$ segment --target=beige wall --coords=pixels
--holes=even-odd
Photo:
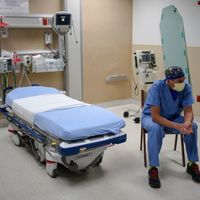
[[[197,94],[200,94],[200,75],[199,71],[200,66],[199,65],[200,47],[188,47],[187,49],[188,55],[189,67],[191,79],[192,88],[193,92],[193,95],[195,99],[195,103],[196,102],[193,107],[194,109],[194,113],[199,116],[200,116],[200,103],[197,103],[196,100]]]
[[[199,63],[200,47],[188,47],[187,49],[189,64],[190,73],[192,85],[193,95],[195,99],[195,103],[193,107],[194,111],[195,114],[200,116],[200,103],[196,103],[196,98],[197,94],[200,94],[200,90],[199,86],[200,84],[199,71]],[[160,67],[159,71],[157,75],[157,79],[161,79],[164,78],[163,71],[163,65],[162,48],[161,46],[145,45],[133,45],[133,50],[139,50],[152,49],[155,53],[157,65]],[[134,94],[134,98],[139,100],[140,98],[140,96],[135,96]]]
[[[60,11],[62,7],[62,0],[29,0],[30,12],[32,14],[53,14],[57,11]]]
[[[132,0],[82,0],[83,10],[82,9],[83,17],[83,92],[84,100],[91,103],[102,102],[118,99],[128,98],[131,97],[131,85],[130,80],[112,83],[106,83],[105,79],[108,75],[115,74],[127,74],[130,78],[131,72],[132,32]]]

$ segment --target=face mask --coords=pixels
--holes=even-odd
[[[174,90],[178,92],[181,92],[185,87],[185,83],[184,82],[182,83],[177,83],[173,84],[176,86],[173,87],[173,91]]]

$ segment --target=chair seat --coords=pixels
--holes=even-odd
[[[141,132],[140,147],[141,152],[142,150],[142,145],[144,148],[144,166],[147,167],[147,157],[146,153],[147,155],[146,150],[146,132],[147,134],[146,128],[145,130],[142,126],[141,128]],[[181,142],[182,159],[182,166],[185,167],[185,157],[184,144],[183,139],[184,135],[180,134]],[[165,134],[170,135],[175,135],[174,151],[176,151],[177,148],[178,134],[173,133],[169,131],[166,131]]]

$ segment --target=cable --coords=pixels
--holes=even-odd
[[[136,115],[137,114],[141,111],[142,107],[141,105],[134,113],[129,115],[129,111],[130,112],[134,110],[130,109],[129,110],[124,112],[124,116],[125,118],[130,117],[135,117]]]
[[[16,88],[16,84],[17,86],[16,81],[16,75],[14,70],[14,68],[12,72],[13,76],[14,84],[14,88]]]
[[[142,107],[141,105],[138,110],[132,115],[134,117],[133,120],[135,123],[140,123],[140,117],[136,117],[137,114],[141,111]]]
[[[158,71],[160,67],[158,65],[151,63],[149,64],[149,68],[153,69],[154,71]]]
[[[68,65],[67,51],[66,43],[67,39],[66,41],[66,35],[63,36],[63,42],[64,40],[63,45],[63,55],[62,55],[64,63],[65,63],[65,70]]]
[[[9,74],[5,73],[3,75],[3,84],[4,90],[7,86],[8,88],[8,75]]]
[[[142,110],[142,106],[138,107],[140,108],[132,115],[134,116]]]
[[[139,94],[138,81],[136,85],[135,83],[134,93],[137,97]]]
[[[27,75],[27,71],[23,65],[23,71],[19,84],[18,88],[19,87],[20,87],[22,83],[24,77],[25,75],[25,77],[31,87],[31,83]]]
[[[46,44],[46,46],[51,52],[51,54],[52,52],[56,59],[57,57],[58,59],[58,52],[56,52],[48,45],[50,44]]]
[[[75,27],[73,21],[72,22],[72,27],[74,34],[74,36],[76,44],[78,44],[77,38],[75,30]],[[72,34],[72,30],[70,34],[71,36]]]
[[[132,80],[134,88],[134,90],[133,90],[135,95],[138,96],[139,94],[138,82],[136,82],[134,78],[134,74],[133,67],[131,68],[132,74]]]

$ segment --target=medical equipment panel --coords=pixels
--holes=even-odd
[[[53,16],[52,21],[52,26],[55,31],[56,32],[58,33],[56,34],[65,35],[71,28],[72,24],[71,13],[66,12],[64,11],[60,11],[62,12],[58,12]]]
[[[134,53],[135,55],[136,68],[141,67],[141,64],[146,64],[155,65],[155,55],[153,51],[151,50],[141,50],[143,51],[138,50]]]
[[[10,58],[1,57],[0,60],[0,73],[4,73],[11,72],[13,70],[12,65],[12,59]]]
[[[65,67],[65,65],[63,59],[59,58],[55,58],[51,57],[49,58],[45,56],[41,55],[37,55],[32,57],[32,71],[33,73],[50,72],[60,71],[64,71]]]
[[[67,13],[57,13],[56,16],[56,22],[55,22],[57,27],[68,26],[72,25],[71,24],[71,14]]]
[[[158,67],[156,64],[155,55],[153,51],[154,50],[136,50],[134,54],[135,65],[136,71],[136,75],[138,75],[139,83],[143,85],[146,84],[153,83],[156,78],[156,73],[158,69]]]

